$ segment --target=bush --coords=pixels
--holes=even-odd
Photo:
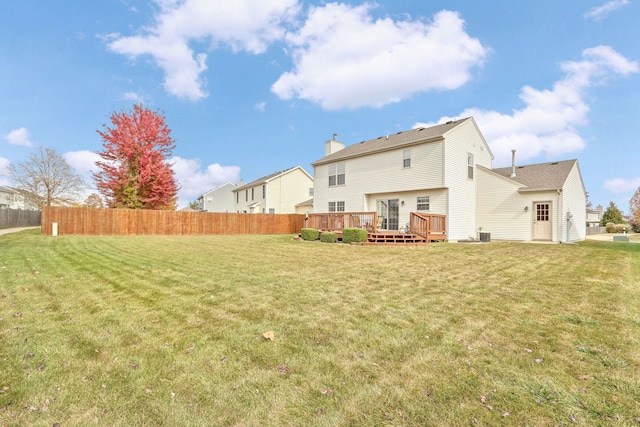
[[[337,241],[337,234],[333,232],[323,232],[320,236],[320,241],[326,243],[336,243]]]
[[[314,241],[318,239],[319,237],[319,233],[317,229],[311,228],[302,228],[301,231],[301,236],[303,240]]]
[[[367,230],[358,228],[345,228],[343,230],[342,239],[343,243],[360,242],[366,242],[368,235]]]
[[[606,224],[606,232],[609,233],[621,233],[624,231],[629,232],[631,228],[629,224],[615,224],[610,222]]]
[[[616,233],[621,233],[624,231],[629,232],[630,230],[630,226],[627,224],[616,224]]]

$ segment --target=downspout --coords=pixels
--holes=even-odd
[[[564,234],[563,231],[564,222],[563,220],[564,216],[563,212],[562,199],[561,194],[562,190],[561,189],[557,189],[557,200],[558,210],[557,208],[558,213],[556,215],[558,219],[558,228],[559,226],[558,235],[559,243],[563,243]]]

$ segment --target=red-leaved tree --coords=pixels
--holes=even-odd
[[[175,181],[173,171],[168,161],[175,146],[168,127],[162,114],[136,104],[131,112],[114,112],[110,117],[113,127],[103,125],[104,131],[97,130],[103,140],[103,151],[97,153],[103,159],[95,163],[101,171],[92,174],[98,190],[104,197],[109,207],[114,208],[143,209],[175,209],[176,205],[178,187]]]

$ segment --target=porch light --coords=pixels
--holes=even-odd
[[[403,201],[401,201],[401,206],[404,206],[405,202]]]
[[[527,211],[528,213],[529,207],[529,206],[525,206],[524,209],[525,214]]]

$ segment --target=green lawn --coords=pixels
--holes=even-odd
[[[510,243],[470,244],[433,244],[427,247],[369,247],[296,241],[289,236],[116,237],[44,236],[35,230],[0,236],[0,425],[212,426],[463,425],[639,425],[640,415],[640,245],[608,242],[552,245]],[[272,330],[273,340],[262,336]]]

